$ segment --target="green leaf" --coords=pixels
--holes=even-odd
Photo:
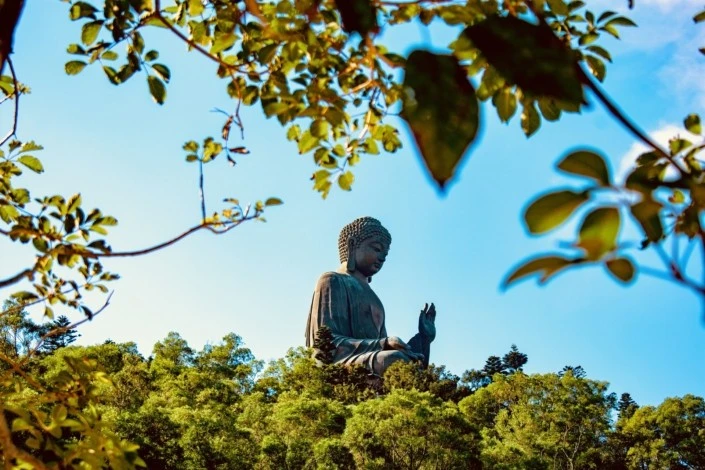
[[[526,93],[536,96],[551,97],[577,105],[581,104],[584,100],[579,68],[576,53],[567,47],[555,35],[548,26],[532,24],[512,16],[503,17],[494,15],[469,27],[464,32],[481,52],[490,64],[511,84],[516,84]]]
[[[204,6],[202,2],[202,0],[188,0],[188,6],[189,10],[188,12],[189,16],[199,16],[204,10]]]
[[[160,105],[164,103],[166,96],[166,89],[164,83],[155,76],[150,75],[147,78],[148,85],[150,93],[155,101]]]
[[[699,115],[695,114],[690,114],[685,118],[684,123],[685,128],[690,132],[697,135],[701,134],[702,130],[701,121]]]
[[[422,157],[430,174],[442,190],[453,176],[464,155],[477,136],[479,124],[479,106],[475,91],[464,70],[453,56],[436,54],[426,51],[418,50],[409,54],[404,80],[402,118],[409,124]]]
[[[556,255],[534,257],[518,266],[506,279],[503,283],[502,288],[507,288],[511,284],[521,279],[534,274],[540,274],[539,283],[544,283],[569,266],[583,262],[585,260],[577,259],[570,259]]]
[[[352,190],[352,185],[354,181],[354,176],[352,172],[348,171],[340,175],[338,179],[338,183],[341,189],[348,191]]]
[[[216,54],[228,49],[232,47],[237,39],[237,35],[230,33],[224,34],[216,34],[212,45],[210,51],[211,54]]]
[[[113,51],[106,51],[101,55],[101,59],[108,60],[115,60],[119,57],[117,53]]]
[[[558,15],[564,16],[569,14],[569,7],[565,4],[563,0],[547,0],[548,5],[552,12]]]
[[[504,88],[493,97],[493,104],[495,105],[499,117],[502,122],[508,122],[515,113],[517,106],[517,100],[514,91],[510,88]]]
[[[523,131],[528,138],[535,133],[539,129],[541,122],[541,120],[537,110],[536,109],[533,102],[528,103],[523,103],[523,108],[521,116],[521,126]]]
[[[591,45],[585,49],[601,57],[610,62],[612,62],[612,59],[610,54],[608,51],[601,47],[596,45]]]
[[[0,219],[9,224],[15,220],[20,215],[18,210],[14,206],[2,204],[0,202]]]
[[[606,68],[604,62],[595,56],[590,55],[586,55],[585,59],[589,67],[591,73],[601,82],[604,80],[606,73]]]
[[[281,199],[273,197],[269,197],[265,202],[265,206],[275,206],[283,204],[283,202]]]
[[[117,71],[113,68],[108,66],[103,66],[103,70],[107,77],[110,82],[115,85],[118,85],[120,82]]]
[[[619,210],[613,207],[601,207],[590,212],[584,219],[580,228],[577,246],[586,251],[586,257],[590,260],[596,260],[601,258],[606,254],[611,252],[617,247],[617,239],[621,225],[621,221]]]
[[[155,60],[159,57],[159,55],[158,51],[154,50],[151,50],[147,52],[144,57],[144,60],[149,62]]]
[[[660,212],[662,208],[661,204],[650,199],[645,199],[631,207],[631,212],[642,228],[646,237],[646,242],[657,242],[664,236],[663,227],[660,216]]]
[[[73,4],[70,9],[69,13],[70,19],[74,21],[83,18],[91,18],[95,19],[95,14],[98,10],[93,6],[85,2],[80,1]]]
[[[199,147],[199,145],[196,141],[190,140],[192,141],[187,141],[182,147],[185,151],[190,152],[197,152]]]
[[[162,64],[156,63],[158,64],[152,64],[153,69],[164,81],[168,83],[170,80],[171,74],[170,76],[170,71],[168,67]]]
[[[524,217],[525,222],[530,233],[535,234],[539,234],[547,232],[557,227],[567,220],[578,207],[589,199],[589,195],[584,192],[577,193],[571,190],[563,190],[556,192],[547,194],[540,197],[531,203],[525,212]]]
[[[288,111],[291,106],[287,103],[274,101],[263,106],[263,110],[265,114],[268,118],[274,115],[275,116],[279,115]]]
[[[324,139],[328,137],[329,128],[328,121],[321,119],[317,119],[312,122],[310,127],[310,131],[313,136]]]
[[[300,127],[297,125],[293,125],[287,130],[286,137],[289,141],[296,140],[300,137],[301,133]]]
[[[377,11],[371,0],[335,0],[335,4],[343,23],[343,30],[348,33],[356,32],[365,37],[369,32],[376,33],[379,29],[377,18]]]
[[[21,155],[17,161],[34,172],[37,173],[42,173],[44,170],[43,166],[40,160],[33,156],[29,155]]]
[[[618,280],[624,283],[628,283],[634,279],[635,269],[633,263],[627,258],[615,258],[606,262],[605,265],[609,273],[615,277]]]
[[[705,21],[705,11],[702,11],[693,17],[694,22],[697,23],[704,21]]]
[[[68,202],[66,212],[67,214],[71,214],[75,212],[80,206],[82,202],[82,199],[80,193],[79,193],[70,197]]]
[[[91,45],[96,40],[104,22],[102,20],[99,20],[86,23],[82,26],[81,41],[86,45]]]
[[[319,139],[311,134],[307,129],[302,135],[298,142],[299,153],[303,154],[308,152],[317,146],[319,142]]]
[[[624,17],[616,17],[606,22],[605,26],[619,25],[620,26],[634,27],[638,26],[631,19]]]
[[[585,150],[580,150],[568,154],[562,161],[558,163],[557,168],[567,173],[586,177],[597,181],[601,186],[606,187],[610,186],[610,175],[604,158],[594,152]]]
[[[85,55],[86,51],[79,45],[74,43],[75,44],[69,44],[69,46],[67,46],[67,53],[71,54],[80,55]]]
[[[76,75],[82,71],[86,66],[86,62],[80,61],[70,61],[65,64],[65,72],[69,75]]]

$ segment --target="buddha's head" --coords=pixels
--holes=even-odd
[[[378,220],[371,217],[361,217],[348,224],[341,230],[338,241],[339,253],[341,263],[346,264],[347,271],[351,273],[357,271],[369,278],[380,270],[386,258],[391,242],[391,235],[381,224]]]

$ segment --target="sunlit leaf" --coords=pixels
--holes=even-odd
[[[159,104],[163,104],[165,100],[166,96],[166,89],[164,83],[155,76],[150,75],[147,78],[149,90],[151,95],[155,101]]]
[[[557,227],[567,220],[578,207],[589,199],[589,195],[584,192],[577,192],[570,190],[563,190],[544,195],[532,202],[526,210],[524,216],[525,222],[530,233],[535,234],[540,234],[551,230]]]
[[[40,160],[33,156],[29,155],[21,155],[17,161],[23,165],[36,173],[42,173],[44,170],[43,166]]]
[[[621,225],[621,220],[619,210],[613,207],[602,207],[592,211],[584,218],[579,231],[579,237],[577,246],[585,250],[587,258],[591,260],[599,259],[616,248],[617,244],[617,239]]]
[[[602,186],[606,187],[610,185],[610,175],[604,158],[594,152],[585,150],[580,150],[568,154],[562,161],[558,163],[557,168],[567,173],[587,177],[596,180]]]
[[[340,188],[347,191],[351,190],[354,180],[354,176],[352,172],[348,171],[339,176],[338,181]]]
[[[411,53],[408,58],[404,81],[404,88],[402,116],[410,126],[422,158],[432,177],[442,190],[453,176],[459,164],[477,135],[479,124],[479,107],[474,89],[456,58],[449,55],[440,55],[425,51],[418,50]]]
[[[582,259],[571,259],[556,255],[549,255],[547,256],[541,256],[533,258],[519,265],[505,280],[502,285],[503,288],[507,288],[513,283],[528,276],[536,274],[539,275],[539,283],[544,283],[561,271],[572,265],[578,264],[586,261]]]
[[[86,23],[82,26],[81,41],[86,45],[91,45],[96,40],[101,29],[103,24],[103,20],[99,20]]]
[[[537,110],[536,109],[534,103],[523,103],[523,108],[521,116],[521,126],[524,133],[528,138],[535,133],[539,129],[541,122],[541,120]]]
[[[694,134],[700,134],[702,131],[701,121],[699,115],[695,114],[690,114],[685,118],[684,123],[685,128],[690,132]]]
[[[69,75],[75,75],[81,72],[86,66],[86,62],[80,61],[70,61],[65,64],[65,72]]]

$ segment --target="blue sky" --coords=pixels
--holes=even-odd
[[[134,340],[145,354],[170,331],[177,331],[196,348],[232,332],[240,334],[259,359],[281,357],[289,347],[303,345],[306,317],[317,276],[337,267],[337,235],[342,225],[363,214],[379,218],[394,238],[386,265],[371,285],[385,304],[388,332],[406,338],[413,336],[419,310],[425,302],[436,302],[438,335],[430,359],[458,374],[469,368],[481,368],[489,354],[503,355],[513,342],[529,356],[528,372],[558,371],[565,365],[583,365],[591,378],[608,381],[615,393],[630,392],[639,403],[659,403],[664,397],[693,393],[705,396],[705,329],[697,296],[665,281],[641,275],[629,288],[617,284],[599,267],[563,274],[544,288],[528,280],[503,293],[498,286],[511,268],[525,256],[555,249],[560,241],[570,240],[572,225],[544,238],[528,237],[521,223],[521,211],[528,201],[547,188],[579,184],[555,173],[554,164],[569,148],[589,146],[600,149],[609,157],[613,171],[625,168],[638,151],[632,138],[594,104],[581,115],[567,116],[558,123],[543,123],[539,133],[527,141],[517,119],[502,125],[487,105],[482,135],[446,196],[439,195],[429,182],[408,132],[403,132],[404,148],[397,153],[366,157],[357,168],[353,192],[333,191],[325,202],[311,189],[312,157],[299,155],[277,122],[264,119],[259,106],[244,110],[246,155],[231,169],[224,160],[206,166],[206,195],[210,210],[217,210],[224,196],[246,201],[278,196],[286,203],[267,212],[268,223],[248,223],[220,238],[204,232],[148,257],[106,261],[107,268],[121,274],[110,306],[96,321],[82,326],[80,344]],[[110,85],[96,65],[71,78],[63,73],[66,45],[79,40],[80,24],[69,22],[67,3],[28,2],[17,33],[14,60],[20,79],[32,86],[32,94],[22,99],[19,138],[41,143],[46,174],[23,176],[23,183],[38,195],[81,191],[85,205],[98,207],[120,219],[109,240],[116,250],[138,249],[164,240],[199,222],[197,168],[183,161],[182,143],[218,134],[223,117],[209,110],[232,106],[211,62],[195,54],[186,54],[184,45],[162,29],[146,34],[147,48],[157,48],[173,73],[164,107],[151,102],[144,77],[136,76],[120,88]],[[699,9],[699,2],[684,0],[640,0],[630,15],[641,27],[624,31],[623,41],[605,40],[616,61],[609,69],[604,87],[644,129],[665,140],[687,113],[702,111],[705,99],[703,56],[696,51],[705,44],[705,28],[697,28],[690,19]],[[32,252],[0,239],[0,278],[14,273],[31,262]],[[388,41],[403,54],[426,41],[413,26]],[[429,39],[441,48],[447,36],[434,27]],[[601,0],[592,9],[627,7]],[[650,266],[659,267],[652,254],[639,255]],[[10,121],[7,108],[0,113],[2,126]]]

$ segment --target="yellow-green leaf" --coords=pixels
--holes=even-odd
[[[572,265],[582,263],[583,259],[569,259],[562,256],[554,255],[542,256],[533,258],[519,265],[504,281],[502,287],[506,288],[511,284],[521,279],[534,274],[540,274],[539,283],[544,283],[564,269]]]
[[[159,104],[163,104],[165,100],[166,96],[166,89],[164,83],[155,76],[150,75],[147,79],[150,93],[155,101]]]
[[[348,191],[350,191],[352,187],[354,180],[354,176],[352,172],[348,171],[340,175],[338,179],[338,183],[341,189]]]
[[[17,161],[29,169],[37,173],[42,173],[44,170],[43,166],[40,160],[33,156],[29,155],[21,155]]]
[[[617,239],[621,225],[621,220],[619,210],[613,207],[601,207],[590,212],[584,219],[580,228],[577,246],[585,250],[586,257],[591,260],[596,260],[601,258],[606,254],[611,252],[617,247]]]
[[[699,115],[695,114],[690,114],[685,118],[684,123],[685,128],[690,132],[694,134],[699,134],[702,132],[701,121]]]
[[[532,202],[526,210],[524,216],[525,222],[530,233],[535,234],[540,234],[551,230],[557,227],[567,220],[578,207],[589,199],[589,195],[583,191],[579,193],[571,190],[563,190],[544,195]]]
[[[633,264],[628,258],[615,258],[617,259],[608,260],[605,265],[609,273],[615,277],[618,280],[624,283],[628,283],[634,279],[635,269]]]
[[[585,150],[579,150],[568,154],[562,161],[558,163],[557,168],[567,173],[586,177],[597,181],[601,186],[605,187],[610,185],[610,174],[604,158],[594,152]]]
[[[86,23],[82,26],[81,41],[86,45],[91,45],[96,40],[104,22],[102,20],[99,20]]]
[[[75,75],[81,72],[86,66],[86,62],[80,61],[70,61],[65,64],[65,72],[69,75]]]

